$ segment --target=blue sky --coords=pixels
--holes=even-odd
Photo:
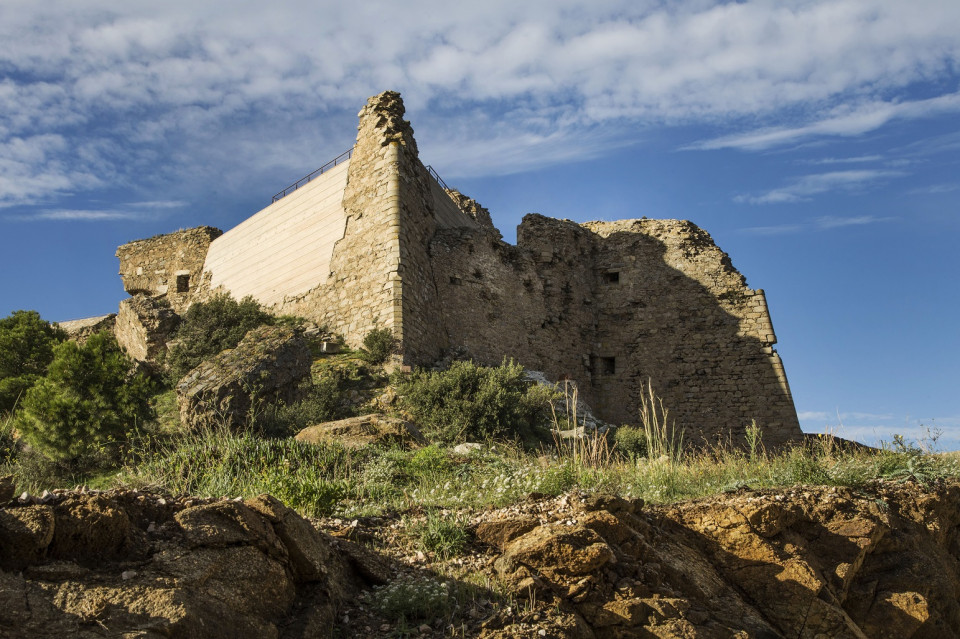
[[[124,296],[113,251],[125,241],[202,224],[228,229],[269,203],[273,194],[352,145],[357,112],[368,96],[390,88],[402,92],[424,162],[433,165],[447,182],[482,202],[510,242],[522,214],[532,212],[580,221],[647,216],[690,219],[709,231],[755,288],[765,288],[802,425],[810,432],[831,431],[868,442],[940,428],[942,448],[960,448],[960,355],[957,239],[960,235],[960,3],[953,0],[850,0],[761,2],[527,1],[490,0],[470,7],[412,0],[402,3],[170,1],[159,3],[5,0],[0,6],[0,245],[6,270],[0,281],[0,314],[27,307],[54,321],[110,313]]]

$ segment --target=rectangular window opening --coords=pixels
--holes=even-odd
[[[189,274],[183,275],[176,275],[176,292],[180,293],[184,293],[189,292]]]
[[[603,282],[606,284],[618,284],[620,280],[620,273],[617,271],[611,271],[603,274]]]
[[[614,375],[616,372],[616,357],[600,357],[600,367],[602,374],[607,375]]]

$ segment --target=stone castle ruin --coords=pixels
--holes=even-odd
[[[421,162],[399,93],[386,92],[371,98],[360,112],[357,140],[351,152],[294,190],[280,194],[271,205],[224,234],[208,226],[128,243],[117,250],[125,289],[136,297],[122,301],[116,324],[132,337],[122,340],[130,353],[145,360],[160,347],[165,312],[178,313],[218,291],[229,291],[237,300],[250,294],[273,313],[301,315],[340,334],[355,347],[372,328],[390,328],[400,342],[397,366],[427,365],[456,349],[477,361],[495,365],[508,357],[555,380],[576,380],[581,398],[607,421],[637,423],[639,401],[649,381],[691,443],[712,443],[721,437],[742,441],[745,426],[755,419],[768,446],[781,445],[802,435],[782,363],[773,346],[776,341],[763,291],[752,290],[707,233],[689,221],[645,219],[581,223],[528,214],[518,228],[516,246],[503,242],[486,209],[457,191],[446,189]],[[169,300],[169,309],[155,301]]]

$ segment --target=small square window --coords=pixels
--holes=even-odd
[[[614,375],[616,372],[616,357],[599,357],[601,373],[605,375]]]
[[[603,282],[606,284],[618,284],[620,280],[620,273],[617,271],[613,271],[611,272],[607,272],[603,274]]]
[[[183,275],[176,275],[176,292],[180,293],[184,293],[189,292],[189,274]]]

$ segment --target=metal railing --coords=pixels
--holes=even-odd
[[[451,190],[431,165],[427,165],[426,168],[431,176],[433,176],[436,181],[446,190],[449,191]]]
[[[276,202],[281,199],[289,193],[297,189],[328,170],[349,159],[352,154],[353,148],[351,148],[291,185],[274,195],[271,202]]]
[[[291,192],[296,190],[318,176],[322,174],[326,171],[351,158],[353,149],[351,148],[286,188],[273,196],[272,202],[276,202],[284,197]],[[426,168],[429,174],[447,191],[452,190],[448,186],[431,165],[427,165]]]

